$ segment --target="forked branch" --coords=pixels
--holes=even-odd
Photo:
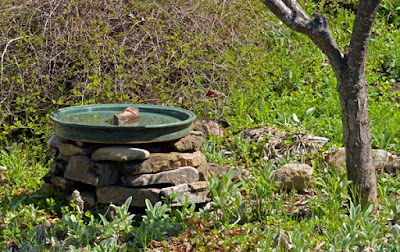
[[[310,18],[296,0],[261,0],[263,4],[287,26],[295,31],[302,33],[310,37],[315,44],[319,47],[321,51],[327,55],[331,63],[333,69],[335,73],[339,73],[340,69],[343,65],[344,56],[343,55],[338,48],[336,43],[333,38],[329,28],[328,21],[325,16],[321,17],[319,14],[314,14],[314,19]]]

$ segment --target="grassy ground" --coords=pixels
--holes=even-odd
[[[400,251],[399,225],[400,207],[398,200],[400,190],[399,175],[379,174],[379,209],[374,212],[353,205],[347,189],[349,185],[346,175],[331,171],[325,164],[322,152],[331,147],[340,147],[342,139],[339,101],[334,76],[326,59],[308,39],[283,27],[258,1],[233,1],[228,4],[223,1],[143,1],[139,2],[118,1],[113,5],[98,1],[86,2],[66,0],[27,4],[23,1],[4,1],[0,6],[0,48],[3,53],[1,60],[1,148],[0,165],[6,169],[0,171],[0,251],[14,244],[26,251],[30,249],[56,251],[70,250],[95,251],[143,250],[188,251],[196,249],[202,251],[288,251],[356,251]],[[68,205],[55,193],[38,192],[51,160],[45,156],[46,148],[45,141],[53,132],[47,116],[50,112],[64,106],[107,102],[130,102],[172,105],[191,109],[201,118],[217,120],[227,128],[226,138],[211,137],[203,148],[204,155],[212,162],[249,170],[252,179],[232,181],[229,172],[222,180],[212,177],[209,181],[212,199],[211,208],[187,205],[180,209],[171,209],[167,204],[148,205],[145,217],[135,219],[125,206],[115,206],[119,217],[111,222],[104,217],[106,210],[100,207],[90,212],[79,213],[74,205]],[[399,153],[399,102],[400,64],[398,20],[400,2],[393,0],[382,3],[371,42],[368,62],[369,104],[372,128],[373,147]],[[273,124],[284,130],[308,132],[331,139],[325,148],[305,158],[289,157],[268,162],[260,157],[260,145],[242,138],[239,133],[241,129]],[[289,192],[275,193],[272,174],[280,165],[290,162],[304,162],[306,158],[314,167],[314,177],[306,193]],[[327,11],[333,33],[341,48],[345,50],[351,31],[354,2],[347,0],[340,5],[330,2],[305,2],[307,11]],[[219,98],[207,96],[207,90],[215,90],[226,95]],[[46,240],[36,238],[39,229],[46,229]]]

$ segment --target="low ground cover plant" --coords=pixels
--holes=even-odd
[[[233,180],[234,168],[220,178],[214,174],[209,178],[209,185],[211,201],[208,205],[199,206],[186,202],[180,208],[170,208],[171,199],[166,199],[153,205],[147,200],[144,216],[137,216],[129,211],[130,198],[121,206],[110,205],[116,212],[114,220],[107,217],[107,206],[80,212],[73,202],[69,205],[55,194],[43,194],[39,191],[34,194],[20,193],[17,188],[2,198],[1,206],[2,218],[1,243],[4,251],[13,245],[25,250],[34,249],[38,251],[126,251],[136,250],[151,251],[158,249],[165,250],[210,250],[269,251],[350,250],[369,250],[392,251],[399,247],[398,226],[400,211],[397,198],[400,188],[398,180],[400,174],[393,177],[385,173],[379,174],[380,195],[379,210],[373,213],[371,205],[365,209],[354,205],[348,189],[350,183],[344,174],[331,170],[322,162],[313,164],[315,177],[306,192],[286,191],[278,191],[274,182],[274,173],[283,163],[304,162],[301,158],[283,159],[278,162],[266,160],[250,154],[252,166],[248,167],[240,161],[242,157],[242,148],[230,148],[231,152],[226,157],[234,166],[247,169],[250,173],[247,178]],[[242,141],[240,144],[258,145],[258,143]],[[225,141],[237,140],[237,136],[233,135]],[[215,146],[221,149],[224,144],[220,143]],[[2,156],[2,163],[7,156]],[[43,236],[38,235],[45,230]]]

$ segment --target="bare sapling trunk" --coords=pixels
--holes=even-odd
[[[353,183],[357,190],[355,199],[360,199],[361,206],[365,206],[369,203],[377,205],[377,182],[371,145],[371,139],[368,109],[367,84],[365,76],[366,63],[368,48],[374,22],[379,5],[380,0],[360,0],[353,27],[353,31],[351,39],[348,53],[344,54],[339,50],[333,38],[329,28],[327,18],[314,14],[313,18],[309,17],[296,0],[261,0],[267,7],[274,14],[285,24],[291,29],[309,36],[312,40],[329,59],[331,66],[334,71],[337,81],[342,111],[343,135],[343,140],[346,151],[346,162],[347,176]]]

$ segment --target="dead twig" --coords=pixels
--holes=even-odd
[[[15,38],[8,41],[3,52],[1,56],[0,64],[1,64],[0,81],[1,85],[3,85],[3,81],[4,67],[4,58],[8,48],[12,43],[16,41],[25,37],[26,36],[22,36]],[[4,102],[6,98],[6,96],[0,103],[0,104]],[[4,90],[3,88],[2,86],[2,90]]]

